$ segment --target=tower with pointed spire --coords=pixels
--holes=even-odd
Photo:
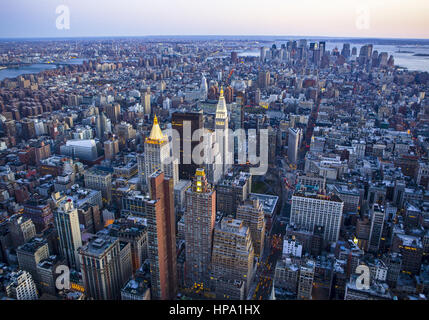
[[[217,105],[215,122],[215,126],[216,140],[219,146],[219,151],[221,156],[222,168],[222,175],[224,175],[232,165],[233,155],[231,151],[228,130],[228,114],[226,102],[224,95],[223,87],[221,87],[219,100]]]
[[[177,161],[170,160],[172,155],[168,136],[164,135],[159,125],[157,116],[155,115],[152,128],[149,137],[145,139],[144,158],[144,172],[140,172],[140,175],[144,175],[143,181],[145,181],[147,186],[149,185],[149,180],[151,175],[159,170],[162,170],[167,178],[173,179],[174,186],[178,180],[178,166]]]

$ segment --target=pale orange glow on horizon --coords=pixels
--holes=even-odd
[[[0,37],[27,36],[134,36],[157,35],[252,35],[362,37],[419,38],[429,39],[429,0],[218,0],[214,1],[196,0],[159,0],[155,1],[127,0],[62,0],[70,8],[71,29],[65,33],[55,29],[55,8],[58,4],[59,0],[2,0],[0,15]],[[358,22],[362,17],[362,11],[367,13],[368,23],[364,22],[365,29]]]

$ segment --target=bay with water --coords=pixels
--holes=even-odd
[[[29,74],[37,74],[43,71],[48,70],[56,69],[57,65],[53,63],[54,64],[41,64],[35,63],[37,64],[34,64],[23,66],[16,68],[11,68],[0,70],[0,81],[4,80],[4,79],[8,78],[12,79],[22,75]],[[85,59],[72,59],[65,62],[61,64],[82,64],[84,60]]]

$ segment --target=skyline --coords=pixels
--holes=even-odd
[[[208,10],[207,3],[190,0],[180,2],[163,0],[152,3],[143,3],[133,0],[123,0],[120,5],[111,0],[86,2],[82,0],[69,1],[51,0],[41,1],[5,0],[0,15],[0,39],[21,38],[83,38],[106,37],[187,36],[288,36],[315,37],[366,38],[413,39],[429,39],[429,24],[424,14],[429,8],[429,3],[423,0],[365,1],[354,0],[350,1],[328,0],[322,3],[315,0],[304,0],[299,2],[267,0],[262,7],[258,1],[235,1],[231,3],[225,0],[218,1]],[[63,4],[70,9],[70,29],[57,30],[56,23],[58,16],[55,9]]]

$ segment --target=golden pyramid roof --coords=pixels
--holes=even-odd
[[[155,115],[152,129],[151,130],[149,138],[146,140],[150,140],[154,142],[162,142],[166,141],[166,138],[164,134],[163,134],[158,122],[157,116]]]

